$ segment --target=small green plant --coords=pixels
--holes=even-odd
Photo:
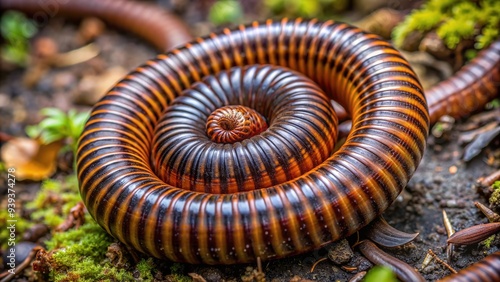
[[[349,1],[343,0],[265,0],[263,5],[275,15],[281,17],[287,17],[296,18],[294,17],[317,18],[324,19],[329,18],[331,19],[335,12],[343,11],[349,3]]]
[[[500,1],[494,0],[481,0],[477,1],[467,0],[428,0],[421,9],[415,10],[399,25],[393,30],[393,39],[396,46],[402,47],[405,38],[412,32],[416,31],[425,32],[435,30],[437,34],[444,42],[448,48],[453,49],[464,39],[471,39],[475,41],[475,48],[479,50],[487,46],[499,36],[500,20]],[[470,58],[476,54],[474,50],[466,52],[467,57]]]
[[[496,109],[500,108],[500,99],[496,98],[498,99],[495,99],[489,102],[486,106],[487,109]]]
[[[218,0],[210,8],[208,17],[211,22],[216,25],[221,25],[230,23],[237,24],[242,20],[243,16],[243,10],[240,3],[234,0]]]
[[[27,18],[21,13],[13,11],[6,11],[0,19],[0,33],[6,42],[4,46],[2,46],[2,55],[3,59],[18,65],[26,65],[29,52],[29,39],[37,32],[37,28],[33,22]]]
[[[387,282],[396,282],[398,281],[396,276],[394,272],[389,268],[384,266],[376,266],[369,270],[369,271],[363,279],[364,282],[378,282],[382,281]]]
[[[78,140],[83,130],[85,123],[89,116],[89,112],[78,112],[72,109],[68,111],[68,113],[56,108],[45,108],[41,110],[41,114],[45,117],[38,125],[28,126],[25,129],[28,136],[32,138],[38,138],[38,136],[45,145],[55,141],[60,140],[68,139],[70,148],[74,153],[76,151]]]
[[[482,245],[487,249],[489,250],[491,248],[492,244],[493,243],[495,238],[496,238],[496,235],[493,235],[489,237],[480,243]]]

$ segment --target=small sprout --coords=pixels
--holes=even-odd
[[[465,51],[465,56],[467,60],[471,60],[476,57],[479,52],[477,50],[473,49],[469,49]]]
[[[488,109],[499,109],[500,107],[500,99],[496,98],[498,99],[494,99],[487,104],[486,107]]]
[[[219,0],[213,4],[210,9],[208,17],[211,22],[216,25],[221,25],[231,23],[238,23],[242,20],[243,14],[243,9],[238,1],[230,0]]]
[[[378,281],[394,282],[398,281],[396,276],[394,272],[388,267],[384,266],[376,266],[371,269],[368,272],[364,277],[363,281],[366,282],[380,282]]]
[[[76,151],[78,139],[82,132],[85,124],[89,116],[89,112],[78,112],[72,109],[66,113],[59,109],[55,108],[43,108],[40,113],[45,117],[38,125],[28,126],[25,129],[28,136],[34,139],[39,137],[44,144],[48,144],[58,140],[69,139],[70,147],[75,153]]]
[[[2,48],[2,55],[3,59],[18,65],[25,65],[27,62],[29,51],[29,39],[38,31],[34,23],[21,13],[13,11],[6,11],[0,20],[0,33],[7,43]]]
[[[492,189],[495,190],[500,190],[500,180],[496,181],[495,181],[492,186]]]
[[[264,0],[263,3],[268,11],[271,11],[271,17],[282,17],[293,18],[302,17],[309,18],[313,17],[321,19],[330,19],[335,16],[336,13],[346,10],[350,2],[346,0]]]
[[[495,238],[495,235],[493,235],[489,237],[480,243],[480,244],[484,245],[486,249],[490,249],[491,248],[491,244],[492,244]]]

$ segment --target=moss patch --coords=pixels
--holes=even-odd
[[[71,174],[62,181],[50,179],[43,181],[40,192],[39,192],[34,200],[25,206],[29,209],[34,209],[34,211],[31,215],[31,218],[36,221],[43,220],[44,223],[53,228],[56,227],[64,221],[71,208],[81,201],[78,189],[78,182],[75,174]]]
[[[98,281],[102,280],[135,281],[134,277],[124,269],[118,269],[112,266],[106,258],[107,247],[114,241],[99,225],[92,220],[89,221],[78,229],[56,234],[46,243],[48,250],[56,250],[53,255],[53,263],[50,278],[55,281],[66,281],[67,277],[77,278],[78,281]]]
[[[460,41],[466,39],[471,39],[475,41],[475,48],[479,50],[486,47],[499,37],[500,13],[500,1],[494,0],[482,0],[478,1],[466,0],[429,0],[423,5],[421,9],[415,10],[399,25],[393,30],[393,39],[396,46],[402,46],[405,39],[409,34],[415,31],[427,32],[431,30],[435,30],[437,34],[445,43],[448,48],[453,49],[457,46]],[[469,56],[475,52],[468,52]]]

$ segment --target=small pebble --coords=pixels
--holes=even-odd
[[[347,240],[343,239],[343,240],[338,241],[331,244],[328,248],[328,258],[334,263],[338,265],[342,265],[347,263],[351,260],[354,255],[352,249],[351,249]]]
[[[37,245],[37,244],[30,242],[25,242],[23,241],[18,243],[13,247],[11,247],[7,250],[10,250],[10,248],[14,248],[15,252],[14,253],[8,252],[10,251],[5,251],[2,257],[2,259],[4,263],[5,268],[8,269],[13,268],[8,265],[9,264],[14,262],[16,266],[20,265],[30,254],[30,253]],[[8,256],[12,256],[13,253],[15,257],[10,257]]]

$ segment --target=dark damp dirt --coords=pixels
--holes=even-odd
[[[457,144],[456,140],[463,133],[454,128],[448,141],[444,142],[431,136],[422,162],[404,191],[384,214],[385,220],[398,229],[410,233],[419,232],[419,236],[411,243],[395,249],[385,249],[388,253],[408,263],[422,273],[427,280],[432,281],[448,275],[450,271],[434,260],[422,269],[422,263],[429,249],[433,250],[441,259],[446,259],[446,233],[443,223],[442,210],[446,211],[453,226],[457,230],[481,223],[486,223],[487,219],[474,207],[474,202],[478,201],[487,205],[487,200],[477,192],[476,183],[478,178],[489,174],[496,169],[487,163],[488,151],[494,150],[492,145],[469,163],[462,162],[463,147]],[[60,68],[50,68],[38,77],[31,88],[25,86],[23,81],[29,68],[2,68],[0,79],[0,132],[15,136],[24,136],[24,126],[40,122],[39,109],[46,107],[56,107],[66,110],[71,108],[88,109],[89,107],[76,103],[74,97],[86,87],[83,82],[89,76],[99,76],[107,69],[119,66],[127,72],[155,56],[156,52],[138,39],[123,32],[107,29],[96,41],[101,51],[99,56],[81,64]],[[373,265],[354,249],[354,255],[351,260],[343,265],[335,265],[328,260],[318,263],[311,273],[311,268],[318,260],[327,256],[327,251],[323,249],[289,258],[265,262],[262,266],[267,281],[348,281],[354,274],[368,269]],[[207,281],[252,281],[251,269],[257,265],[213,266],[183,265],[182,274],[195,273],[200,275]],[[37,37],[48,37],[54,39],[62,52],[75,49],[74,35],[78,30],[78,26],[60,19],[55,19],[43,27]],[[490,249],[480,244],[456,248],[451,266],[460,269],[499,249],[500,244],[498,235]],[[40,183],[26,182],[18,182],[17,187],[21,193],[25,192],[32,197],[38,188]],[[210,29],[210,24],[198,23],[195,28],[201,36],[205,30]],[[169,274],[170,264],[157,261],[161,272],[165,274]],[[348,242],[355,243],[356,237],[352,236]],[[5,191],[0,188],[0,192],[4,198]]]

